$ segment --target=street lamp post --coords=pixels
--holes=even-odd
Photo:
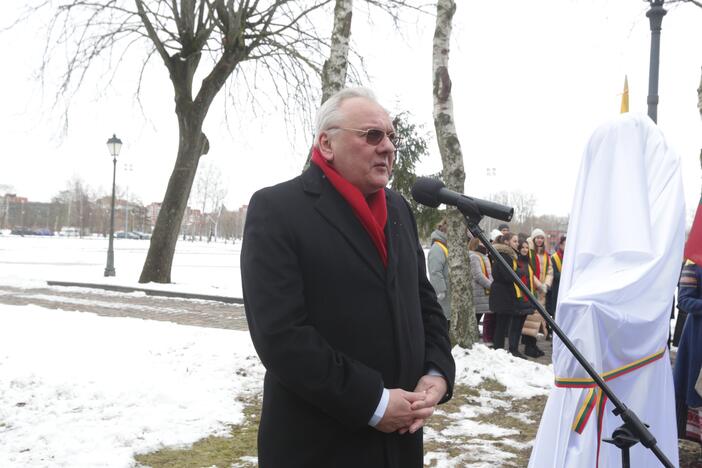
[[[664,0],[648,0],[650,4],[650,8],[646,14],[650,22],[651,37],[650,56],[649,79],[649,86],[647,102],[648,106],[648,116],[655,122],[657,122],[657,107],[659,99],[658,92],[659,65],[660,49],[660,39],[662,20],[666,13],[666,11],[663,7]]]
[[[110,226],[109,242],[108,246],[107,263],[104,273],[105,277],[115,276],[113,243],[114,235],[114,221],[115,201],[116,161],[121,149],[122,141],[114,135],[107,142],[109,152],[113,159],[113,171],[112,194],[111,203]]]

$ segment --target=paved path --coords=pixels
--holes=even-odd
[[[241,330],[248,330],[243,305],[221,303],[223,302],[164,297],[148,296],[143,293],[125,293],[83,288],[45,287],[33,288],[22,288],[0,285],[0,304],[19,305],[33,304],[50,309],[60,309],[72,311],[91,312],[104,316],[130,317],[154,320],[169,321],[185,325]]]
[[[0,285],[0,304],[20,305],[33,304],[52,309],[74,310],[84,312],[91,312],[104,316],[130,317],[154,320],[169,321],[185,325],[241,330],[248,331],[243,305],[237,304],[228,304],[216,301],[198,300],[168,297],[149,296],[142,293],[127,293],[85,288],[48,286],[41,288],[31,288],[27,289]],[[540,337],[537,345],[547,354],[539,359],[528,359],[544,364],[551,364],[552,343]]]

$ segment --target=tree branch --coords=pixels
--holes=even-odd
[[[164,45],[159,38],[144,9],[143,0],[135,0],[139,16],[147,31],[148,36],[152,41],[157,52],[158,52],[169,71],[172,72],[172,66],[170,61],[170,57],[165,48]]]

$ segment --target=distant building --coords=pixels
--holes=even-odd
[[[0,228],[5,229],[11,229],[15,227],[24,227],[26,213],[28,200],[26,197],[19,197],[14,193],[5,193],[0,199]]]
[[[157,220],[159,214],[161,209],[161,203],[153,202],[146,206],[146,219],[149,226],[150,233],[152,232]]]

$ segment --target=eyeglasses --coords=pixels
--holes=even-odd
[[[339,130],[351,131],[356,133],[360,136],[365,137],[366,141],[369,145],[376,146],[380,144],[386,136],[396,149],[399,146],[400,142],[399,136],[393,131],[387,132],[383,130],[372,128],[367,130],[339,127],[334,127],[329,129],[330,130],[338,129]]]

